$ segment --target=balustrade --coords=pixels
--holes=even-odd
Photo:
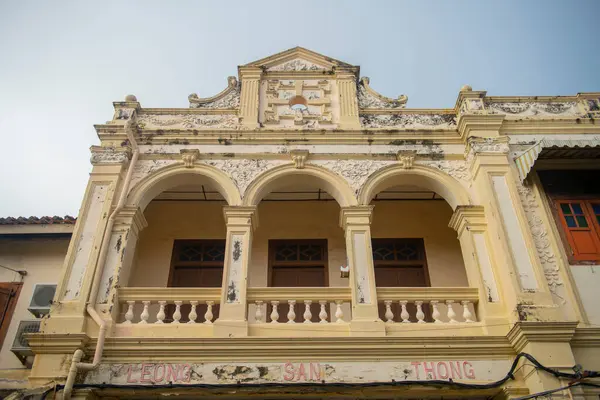
[[[197,323],[212,324],[215,318],[215,313],[220,297],[220,288],[121,288],[118,292],[119,302],[127,309],[120,323],[127,324],[178,324],[182,323],[193,324]]]
[[[478,299],[478,288],[445,288],[441,287],[431,288],[389,288],[377,287],[378,298],[384,309],[380,313],[383,320],[389,324],[398,323],[434,323],[438,324],[445,323],[475,323],[475,309]]]
[[[279,287],[277,288],[248,288],[248,302],[253,304],[254,311],[249,310],[249,314],[254,316],[254,323],[269,323],[273,324],[282,323],[292,324],[297,323],[311,324],[316,323],[326,324],[331,322],[336,323],[346,323],[350,319],[344,315],[343,304],[350,302],[351,296],[350,288],[345,287],[309,288],[301,288],[293,287],[287,288]]]

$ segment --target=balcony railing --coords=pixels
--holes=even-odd
[[[250,309],[248,314],[254,316],[254,323],[259,324],[267,322],[273,324],[302,322],[307,324],[316,323],[326,324],[330,322],[343,323],[350,320],[350,315],[345,315],[343,305],[351,301],[351,292],[349,287],[266,287],[262,288],[248,288],[247,296],[249,304],[253,303],[254,310]]]
[[[215,316],[215,308],[220,301],[221,293],[221,288],[159,288],[129,287],[119,289],[118,294],[119,303],[127,310],[123,316],[118,322],[125,324],[178,324],[184,322],[191,324],[202,322],[206,324],[212,324]]]
[[[475,308],[478,301],[478,289],[466,287],[377,287],[378,301],[384,305],[382,319],[391,324],[395,322],[408,323],[424,323],[428,322],[437,323],[471,323],[476,321]]]

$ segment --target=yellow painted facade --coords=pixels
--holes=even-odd
[[[210,98],[189,95],[190,108],[143,108],[134,95],[116,103],[112,120],[96,126],[101,145],[91,147],[93,168],[68,250],[65,254],[50,315],[42,319],[41,332],[27,336],[36,358],[31,369],[20,372],[24,390],[56,390],[57,398],[145,398],[167,394],[186,397],[333,398],[516,398],[565,386],[571,378],[555,376],[522,359],[508,381],[484,387],[505,377],[518,353],[525,352],[556,372],[572,373],[575,363],[588,370],[600,370],[600,321],[596,316],[593,287],[594,264],[574,273],[537,171],[545,168],[599,169],[600,163],[590,159],[537,160],[527,152],[544,139],[561,148],[598,147],[600,94],[594,92],[562,97],[491,97],[463,86],[453,109],[409,109],[405,95],[392,100],[377,93],[356,67],[299,47],[239,67],[224,91]],[[286,286],[274,285],[273,240],[326,240],[325,284]],[[224,243],[222,284],[218,287],[188,287],[173,284],[174,246],[181,240],[219,240]],[[427,278],[425,284],[397,285],[376,277],[382,264],[372,253],[380,239],[422,240]],[[600,391],[588,385],[552,393],[553,397],[597,398]],[[2,347],[0,366],[7,379],[16,373],[6,344]],[[37,250],[53,261],[52,248]]]

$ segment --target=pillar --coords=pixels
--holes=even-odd
[[[497,266],[490,255],[487,225],[483,206],[476,206],[462,205],[457,207],[449,223],[450,227],[457,231],[469,284],[470,287],[477,287],[479,291],[479,300],[477,308],[477,316],[479,321],[483,321],[486,326],[487,333],[506,334],[508,325],[499,289],[499,280],[496,273]]]
[[[378,303],[372,254],[372,249],[370,228],[373,206],[356,206],[356,207],[341,208],[340,223],[345,232],[347,256],[350,270],[350,282],[352,297],[352,307],[351,336],[385,336],[385,326],[378,314]]]
[[[247,336],[248,332],[247,313],[248,306],[246,293],[247,291],[248,271],[253,230],[257,227],[257,218],[256,207],[234,207],[226,206],[223,210],[227,228],[222,291],[221,295],[219,317],[214,324],[214,335],[218,337],[238,337]]]
[[[340,106],[339,129],[360,129],[357,94],[357,78],[352,71],[345,71],[338,71],[337,78],[337,84],[339,95]]]
[[[254,129],[259,127],[258,123],[259,101],[259,87],[262,70],[256,67],[240,67],[241,90],[240,103],[240,121],[243,126],[250,129]]]

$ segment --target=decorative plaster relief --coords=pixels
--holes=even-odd
[[[288,163],[287,161],[281,160],[244,159],[230,159],[226,160],[202,160],[201,162],[215,167],[226,173],[233,181],[242,195],[243,196],[247,188],[252,181],[262,173],[277,166]]]
[[[467,187],[471,180],[471,175],[466,161],[460,160],[441,160],[443,161],[427,162],[423,162],[424,165],[430,166],[438,169],[442,171],[451,176]]]
[[[99,152],[92,152],[90,159],[91,164],[121,164],[129,160],[129,153],[125,151],[101,151]]]
[[[171,129],[226,129],[241,129],[237,115],[230,114],[224,115],[181,114],[167,115],[153,114],[138,115],[137,124],[140,129],[159,129],[167,127]]]
[[[134,168],[130,185],[130,192],[143,179],[148,176],[152,174],[156,171],[164,167],[174,164],[178,162],[177,160],[138,160]]]
[[[473,136],[468,139],[468,145],[467,145],[465,158],[469,165],[473,158],[476,154],[485,153],[499,153],[506,154],[510,151],[508,139],[509,138],[503,137],[501,141],[497,138],[489,138],[477,137]]]
[[[299,59],[294,59],[272,67],[268,68],[267,71],[308,71],[327,70],[323,67],[303,59],[297,58]]]
[[[550,103],[528,102],[504,102],[500,103],[487,101],[486,106],[489,114],[495,114],[513,115],[524,116],[536,116],[540,117],[549,116],[574,116],[581,115],[576,102],[556,102]]]
[[[198,99],[197,94],[193,94],[188,97],[190,101],[190,108],[217,109],[235,109],[239,108],[240,104],[240,92],[241,86],[238,82],[232,89],[231,91],[221,98],[211,102],[203,103],[196,103],[192,101]]]
[[[328,169],[343,177],[357,194],[369,176],[376,171],[386,166],[396,163],[398,161],[386,161],[364,160],[339,160],[317,160],[311,161],[311,163]]]
[[[393,109],[402,108],[406,107],[407,97],[404,95],[399,96],[398,99],[393,99],[382,96],[378,94],[372,89],[369,86],[369,77],[362,77],[357,87],[357,96],[359,108],[378,108]]]
[[[564,298],[558,294],[558,287],[563,285],[560,275],[557,259],[552,248],[549,235],[548,230],[540,215],[543,211],[540,209],[537,197],[532,189],[523,185],[520,180],[516,180],[517,189],[530,227],[539,258],[542,264],[546,280],[552,293],[560,298],[563,304],[565,304]]]
[[[229,260],[229,267],[227,268],[228,274],[226,299],[227,303],[240,303],[240,288],[242,277],[242,269],[243,261],[242,263],[243,235],[231,235],[231,246],[230,250],[231,252]]]
[[[79,297],[86,271],[92,251],[94,240],[98,226],[100,222],[104,206],[108,193],[108,184],[94,184],[86,203],[86,210],[85,221],[77,240],[75,253],[71,267],[66,288],[62,299],[67,301],[74,300]]]
[[[387,115],[373,114],[360,114],[360,121],[363,128],[394,128],[398,129],[402,128],[417,129],[456,129],[456,116],[453,114],[391,114]]]

